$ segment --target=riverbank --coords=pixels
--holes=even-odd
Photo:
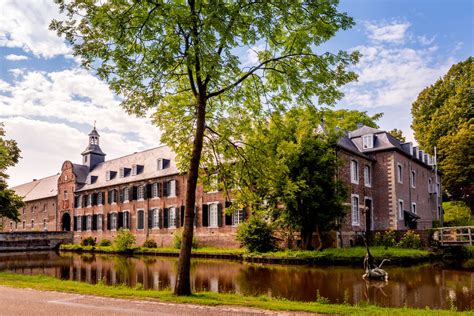
[[[292,301],[264,296],[254,297],[235,294],[221,294],[210,292],[201,292],[185,297],[178,297],[172,294],[171,290],[158,291],[154,290],[144,290],[139,287],[133,289],[125,286],[109,286],[102,284],[93,285],[74,281],[60,280],[53,277],[38,275],[23,275],[0,272],[0,285],[18,288],[28,288],[46,291],[54,291],[116,298],[142,300],[155,300],[185,304],[194,304],[215,306],[226,305],[252,307],[280,311],[293,311],[349,315],[454,315],[455,311],[406,308],[384,308],[371,305],[365,305],[361,304],[353,306],[346,304],[326,304],[324,298],[320,298],[315,302],[304,302]],[[469,312],[462,312],[455,315],[469,315]]]
[[[356,265],[360,266],[366,253],[365,247],[355,247],[353,248],[337,248],[327,249],[320,251],[304,251],[292,250],[264,253],[250,253],[243,249],[201,248],[193,249],[192,254],[193,258],[207,258],[236,260],[244,262],[257,263],[320,265],[347,265],[352,266]],[[420,263],[428,262],[440,259],[440,255],[425,250],[413,249],[374,247],[369,248],[376,260],[391,259],[385,265],[407,266]],[[137,247],[124,251],[118,251],[112,246],[83,246],[75,244],[61,245],[60,251],[86,252],[118,254],[128,254],[162,256],[179,256],[179,249],[171,248],[151,248]]]

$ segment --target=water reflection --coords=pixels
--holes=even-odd
[[[346,302],[352,304],[363,301],[383,306],[403,307],[401,306],[426,307],[448,309],[452,301],[459,310],[470,310],[474,308],[474,272],[443,269],[439,267],[426,265],[407,268],[386,268],[390,278],[388,282],[362,280],[362,269],[346,267],[321,268],[302,266],[286,266],[245,264],[229,261],[193,260],[191,270],[193,289],[197,291],[208,291],[234,293],[240,293],[248,295],[266,295],[304,301],[315,301],[317,291],[332,302]],[[176,280],[177,262],[176,258],[149,257],[128,257],[124,256],[42,252],[20,253],[0,254],[0,269],[26,274],[45,274],[68,280],[75,280],[94,284],[100,281],[110,285],[126,284],[131,287],[142,287],[146,289],[166,289],[173,288]]]

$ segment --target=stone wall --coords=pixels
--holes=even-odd
[[[58,248],[60,244],[72,243],[73,239],[72,233],[68,232],[12,232],[10,233],[0,233],[0,251],[10,251],[49,250]]]

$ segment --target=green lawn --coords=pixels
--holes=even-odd
[[[48,276],[36,275],[32,276],[0,272],[0,285],[21,288],[30,288],[40,290],[54,291],[119,298],[132,299],[141,299],[145,300],[156,299],[163,301],[181,303],[188,303],[206,305],[233,305],[254,307],[273,310],[285,310],[348,315],[454,315],[455,311],[446,311],[423,309],[401,308],[383,308],[371,305],[359,305],[353,306],[342,304],[326,304],[315,302],[301,302],[272,298],[264,296],[254,297],[235,294],[221,294],[210,292],[200,292],[187,297],[178,297],[174,295],[168,290],[161,291],[137,289],[132,289],[125,286],[109,286],[101,284],[95,285],[73,281],[64,281]],[[469,315],[468,311],[463,313],[455,313],[461,315]]]

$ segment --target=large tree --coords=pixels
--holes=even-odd
[[[24,205],[22,198],[16,195],[14,191],[9,189],[6,181],[8,178],[8,174],[6,173],[6,169],[15,165],[18,161],[20,157],[20,151],[15,140],[5,140],[5,131],[1,122],[0,124],[0,217],[6,217],[15,221],[19,221],[19,216],[18,209]]]
[[[472,82],[474,74],[473,58],[469,57],[468,59],[452,66],[446,75],[422,91],[412,106],[413,121],[412,126],[415,132],[415,137],[423,150],[433,154],[433,147],[437,146],[438,154],[439,169],[443,174],[442,179],[444,188],[453,199],[462,199],[469,203],[472,209],[474,205],[474,135],[472,127],[473,122],[473,95]]]
[[[189,295],[191,291],[189,276],[196,188],[200,167],[211,162],[215,150],[223,146],[211,146],[210,142],[222,139],[226,142],[238,138],[238,134],[256,117],[267,115],[270,111],[281,111],[291,104],[313,102],[315,96],[319,103],[333,104],[342,94],[337,87],[355,79],[355,74],[345,68],[358,60],[358,53],[320,53],[317,47],[330,38],[338,31],[351,27],[354,21],[346,14],[337,11],[337,1],[252,1],[148,0],[136,1],[116,0],[112,1],[55,0],[68,17],[63,21],[52,21],[50,27],[68,40],[85,67],[96,69],[97,75],[108,82],[111,88],[122,97],[122,106],[130,112],[140,115],[154,113],[154,120],[163,133],[161,141],[170,145],[177,153],[178,165],[187,175],[184,230],[175,291],[177,295]]]

